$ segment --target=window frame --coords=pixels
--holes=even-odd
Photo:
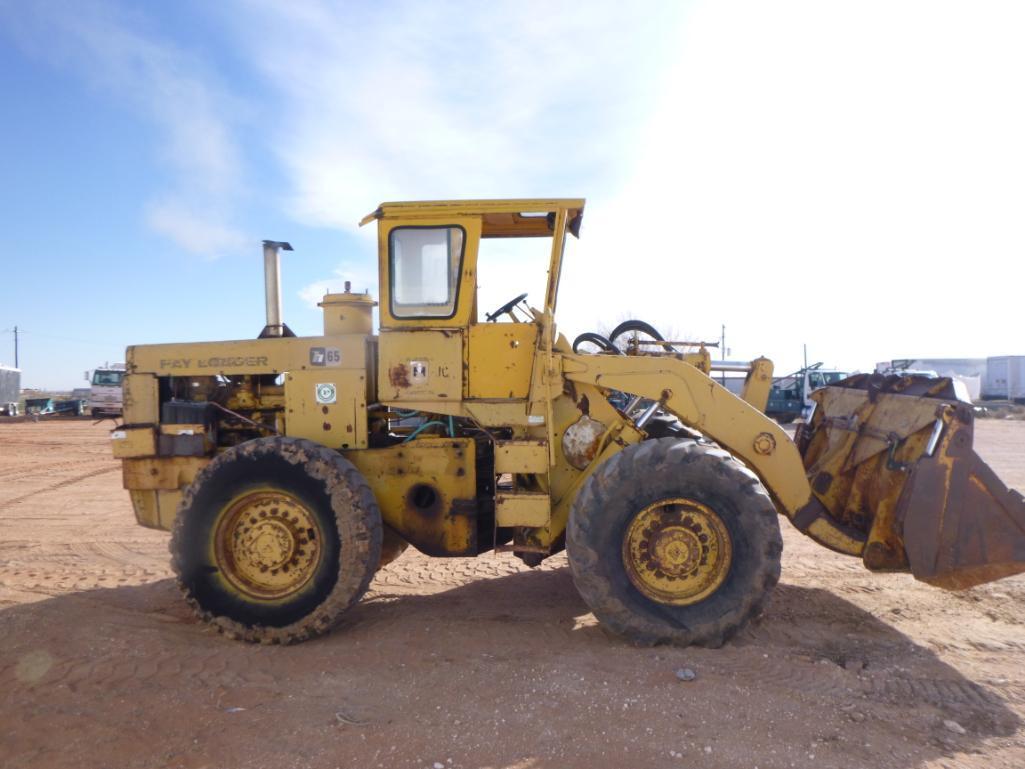
[[[417,320],[452,320],[458,312],[463,267],[465,259],[467,244],[467,232],[465,227],[459,224],[449,223],[448,224],[398,225],[388,229],[388,246],[387,251],[389,310],[391,317],[398,321]],[[453,290],[452,309],[448,315],[401,315],[396,312],[395,287],[394,234],[401,230],[426,230],[424,229],[444,230],[458,229],[462,234],[462,241],[457,264],[455,285]]]

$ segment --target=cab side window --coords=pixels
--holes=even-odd
[[[464,254],[465,232],[462,227],[405,226],[392,229],[389,235],[390,282],[390,307],[392,315],[397,318],[451,318],[455,315],[458,292],[458,282]]]

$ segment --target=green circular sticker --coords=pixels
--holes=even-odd
[[[336,403],[336,388],[334,384],[330,383],[316,384],[316,398],[318,403],[325,404]]]

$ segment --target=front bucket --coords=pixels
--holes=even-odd
[[[973,414],[971,405],[956,400],[950,380],[910,376],[857,375],[815,392],[816,409],[810,423],[802,427],[796,438],[813,492],[813,501],[793,519],[796,525],[814,538],[817,532],[835,532],[828,537],[818,537],[824,544],[861,557],[872,570],[909,571],[918,579],[949,590],[966,588],[1025,571],[1025,497],[1007,487],[973,450]]]
[[[1007,487],[973,449],[973,426],[969,409],[957,409],[958,415],[967,414],[967,422],[954,416],[932,456],[923,456],[914,466],[898,503],[897,520],[903,522],[903,538],[912,573],[918,579],[946,589],[963,589],[1025,571],[1025,498],[1018,492]]]

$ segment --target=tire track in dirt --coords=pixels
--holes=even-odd
[[[12,498],[0,503],[0,510],[4,510],[33,497],[67,487],[98,476],[110,473],[117,472],[122,469],[118,466],[113,466],[99,469],[52,484],[45,488],[30,492],[17,497]]]
[[[69,567],[64,569],[42,568],[18,569],[5,573],[0,581],[0,587],[10,590],[24,590],[32,592],[43,592],[54,595],[70,592],[83,591],[126,584],[143,584],[172,576],[170,570],[147,569],[136,567],[116,570],[91,568],[87,570]]]
[[[32,692],[54,687],[65,687],[76,693],[108,693],[111,689],[126,688],[132,689],[163,688],[178,690],[185,688],[199,689],[217,687],[235,688],[255,685],[274,686],[279,683],[277,678],[265,672],[253,670],[248,660],[216,651],[212,652],[193,652],[188,655],[172,652],[157,652],[143,658],[127,658],[122,654],[106,655],[94,658],[58,659],[39,679],[28,678],[19,671],[19,662],[0,670],[0,681],[7,697],[16,699]]]
[[[167,566],[167,571],[170,572],[167,556],[161,553],[162,558],[158,561],[154,556],[127,546],[125,542],[89,542],[82,546],[83,557],[88,558],[92,555],[120,566],[130,566],[152,571],[157,566]]]
[[[959,677],[956,671],[934,675],[916,675],[894,670],[852,672],[826,659],[796,658],[784,655],[781,659],[777,651],[763,655],[748,655],[725,664],[716,661],[711,664],[716,673],[745,681],[745,686],[754,687],[768,691],[787,690],[828,700],[868,701],[903,707],[932,706],[954,717],[969,716],[986,720],[1005,718],[1007,703],[1025,703],[1025,692],[1015,688],[1000,687],[998,692],[978,683]]]
[[[0,467],[0,480],[13,483],[36,477],[52,476],[62,472],[92,465],[103,465],[117,467],[109,457],[99,456],[92,459],[84,459],[63,461],[43,464],[35,463],[24,465],[15,462],[11,465],[6,467]]]

